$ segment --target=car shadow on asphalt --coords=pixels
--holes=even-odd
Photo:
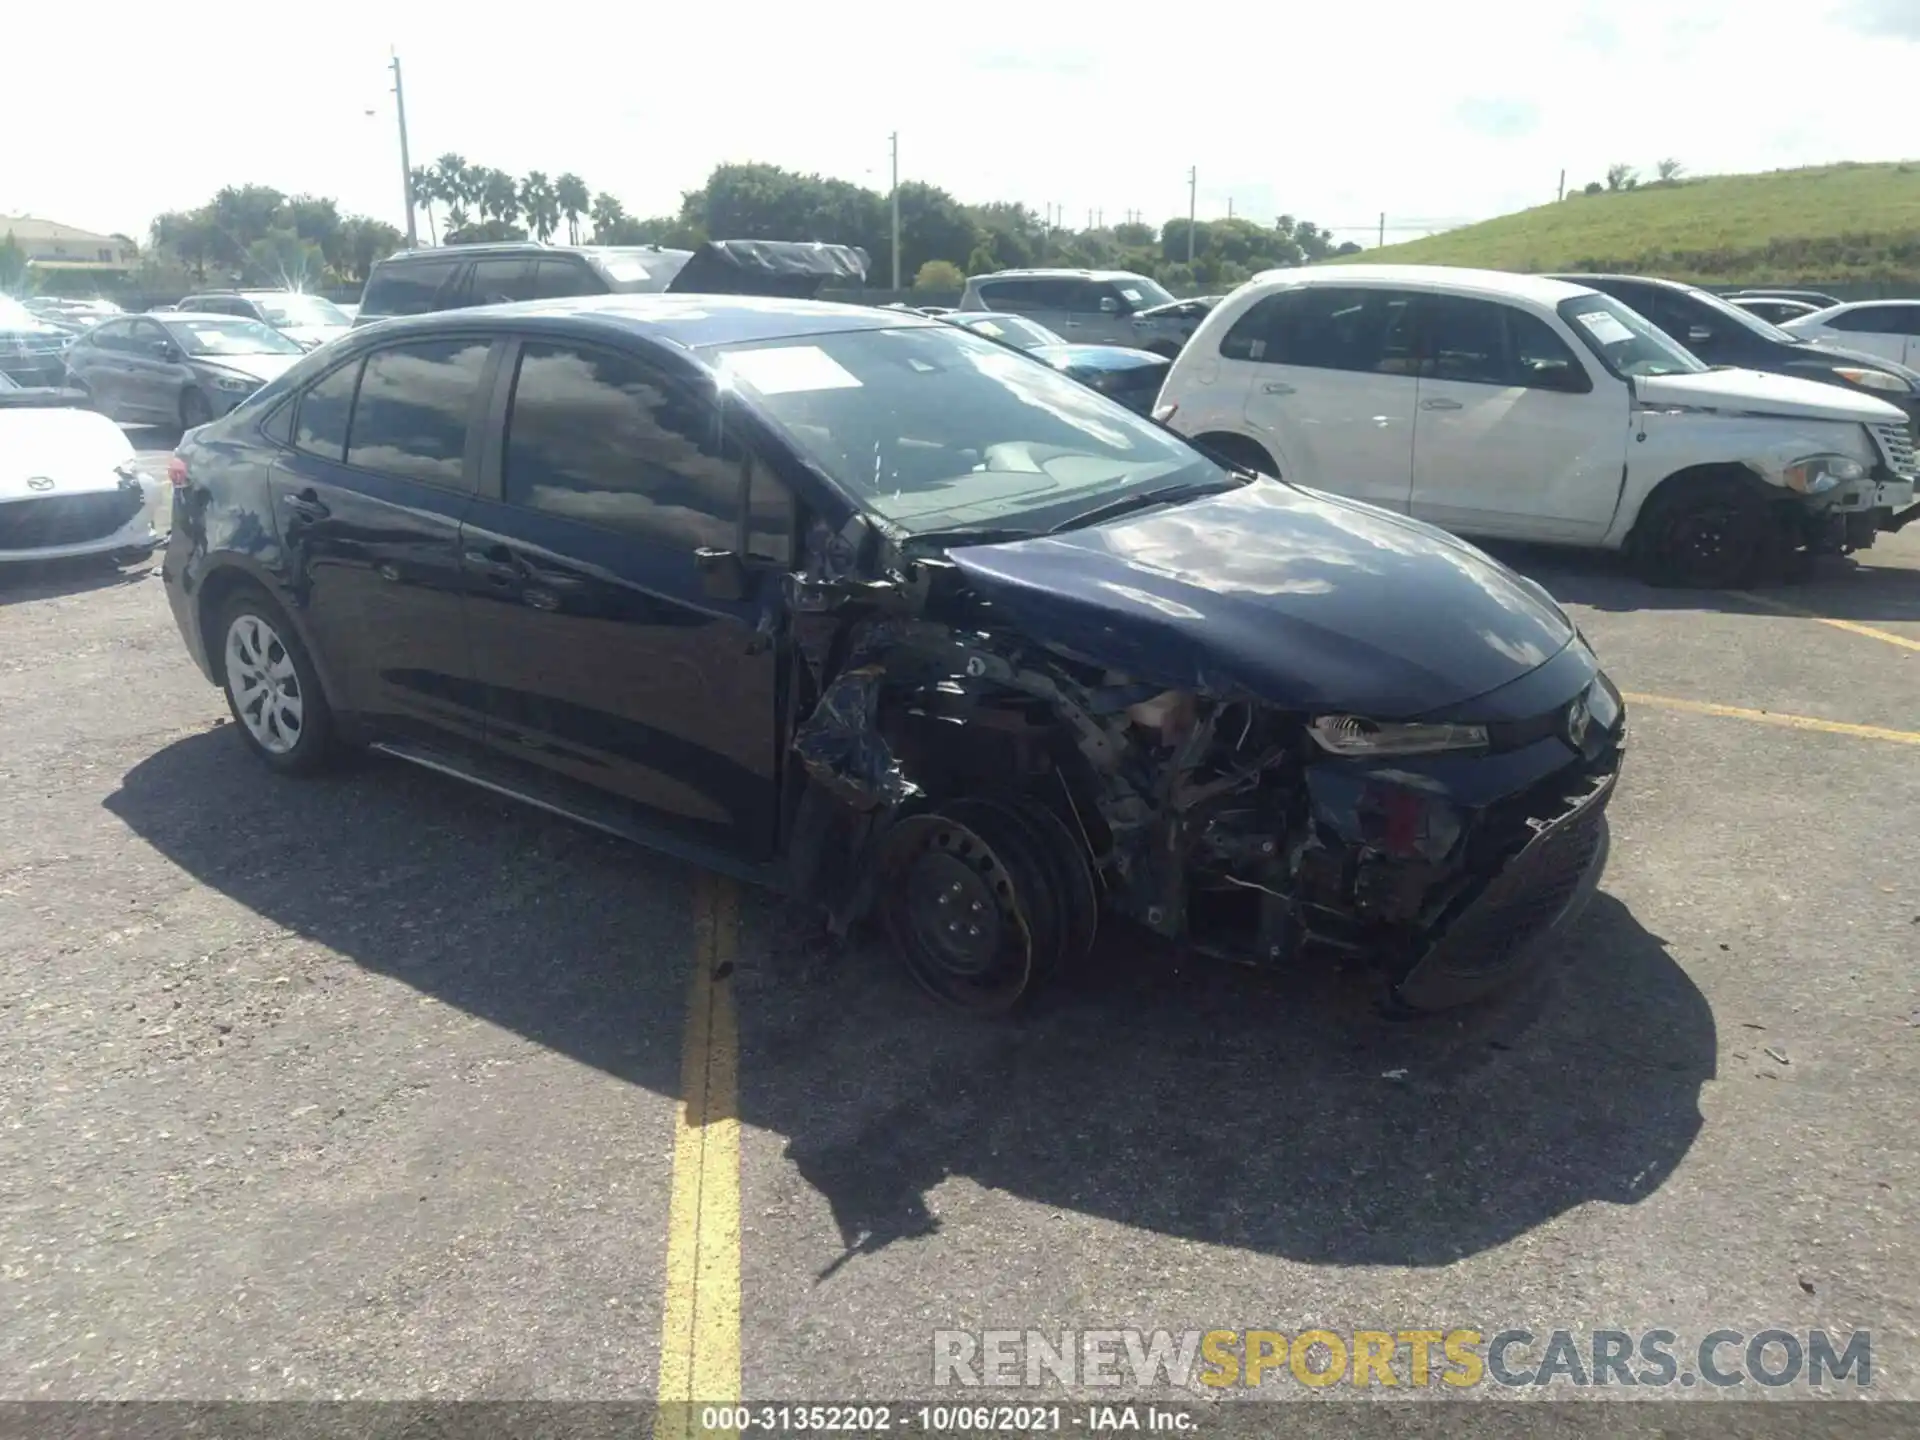
[[[1614,612],[1657,611],[1772,613],[1764,603],[1757,605],[1740,592],[1652,586],[1634,575],[1621,557],[1613,553],[1497,542],[1478,542],[1489,554],[1544,586],[1558,601]],[[1920,621],[1920,570],[1858,556],[1816,558],[1803,576],[1791,582],[1752,586],[1749,592],[1821,617],[1868,623],[1876,621]]]
[[[0,567],[0,606],[54,598],[137,584],[153,577],[157,562],[151,558],[123,566],[105,554],[70,559],[14,562]]]
[[[1037,1204],[1190,1240],[1325,1264],[1443,1265],[1509,1241],[1589,1201],[1634,1204],[1660,1187],[1700,1130],[1699,1089],[1714,1075],[1718,1040],[1709,1004],[1659,939],[1603,892],[1534,985],[1495,1007],[1407,1024],[1380,1021],[1345,977],[1289,975],[1172,958],[1118,933],[1032,1011],[1012,1021],[976,1022],[934,1008],[878,946],[824,947],[799,908],[750,895],[735,982],[741,1039],[740,1119],[779,1136],[797,1173],[829,1201],[840,1234],[818,1259],[822,1281],[851,1259],[939,1230],[933,1191],[952,1176]],[[692,890],[687,867],[397,764],[368,760],[341,775],[303,784],[266,777],[223,726],[173,743],[134,767],[106,807],[195,880],[370,970],[666,1098],[678,1096],[681,1015],[653,966],[684,974],[691,943],[659,943],[663,900]]]

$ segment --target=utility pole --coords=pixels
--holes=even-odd
[[[1197,213],[1197,166],[1191,166],[1189,172],[1189,225],[1187,245],[1187,264],[1190,268],[1194,262],[1195,252],[1195,229]]]
[[[1563,167],[1560,172],[1556,198],[1557,201],[1564,200],[1566,172]]]
[[[390,66],[393,76],[393,92],[395,96],[403,177],[403,192],[405,204],[407,246],[411,249],[417,247],[417,234],[415,214],[415,204],[402,80],[401,65],[396,52],[391,52]]]
[[[1227,210],[1227,218],[1230,220],[1234,218],[1234,204],[1233,197],[1229,196]]]
[[[899,192],[898,137],[897,131],[890,134],[892,184],[891,207],[892,289],[897,292],[901,289],[901,234]]]
[[[1379,218],[1379,223],[1377,244],[1384,247],[1384,237],[1386,217],[1386,212],[1381,212]]]

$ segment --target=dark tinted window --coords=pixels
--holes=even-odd
[[[369,316],[403,315],[429,313],[442,305],[438,295],[452,278],[457,268],[456,260],[436,260],[390,263],[377,267],[369,281],[362,302],[362,313]]]
[[[1613,292],[1624,302],[1673,338],[1687,345],[1690,330],[1695,324],[1705,324],[1705,317],[1696,313],[1680,295],[1653,287],[1635,287],[1622,288]]]
[[[539,260],[533,291],[535,298],[552,298],[607,293],[607,286],[594,275],[584,262],[567,259],[547,258]]]
[[[1592,378],[1567,344],[1542,318],[1527,312],[1504,307],[1516,376],[1512,383],[1528,387],[1587,393],[1592,389]]]
[[[1917,333],[1908,315],[1920,317],[1920,306],[1911,307],[1883,306],[1864,306],[1834,315],[1825,322],[1828,327],[1837,331],[1857,333],[1902,334]]]
[[[790,491],[757,460],[749,460],[746,556],[786,566],[792,563],[795,525],[794,502]]]
[[[336,462],[343,460],[355,389],[362,363],[356,359],[333,370],[314,383],[299,398],[293,441],[297,448]]]
[[[742,474],[741,456],[722,447],[717,408],[661,380],[635,359],[611,352],[545,343],[523,345],[511,403],[503,467],[503,492],[509,503],[627,531],[689,550],[703,546],[731,550],[736,544]]]
[[[1005,281],[984,285],[980,289],[981,298],[991,307],[1013,311],[1048,310],[1069,310],[1081,282],[1066,278],[1038,278]]]
[[[133,323],[131,349],[134,353],[152,356],[156,355],[156,346],[169,342],[169,336],[161,326],[150,320],[137,320]]]
[[[292,444],[292,425],[297,406],[294,400],[290,399],[271,409],[260,423],[261,433],[282,446]]]
[[[507,258],[482,259],[475,262],[469,284],[470,303],[480,305],[518,301],[532,298],[534,294],[533,265],[529,259]]]
[[[1305,286],[1276,293],[1256,303],[1232,325],[1220,344],[1223,358],[1328,369],[1403,375],[1415,373],[1409,318],[1410,295],[1392,290],[1325,286]]]
[[[85,343],[89,343],[104,350],[121,353],[132,349],[133,330],[131,321],[114,321],[102,325],[82,338]]]
[[[1420,373],[1423,378],[1497,386],[1568,390],[1591,389],[1590,381],[1567,345],[1538,316],[1492,301],[1453,295],[1427,295],[1420,300]]]
[[[469,420],[489,345],[480,339],[417,342],[375,352],[367,361],[354,408],[347,454],[348,464],[393,475],[456,488],[462,484]]]

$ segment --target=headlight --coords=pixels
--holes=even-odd
[[[249,377],[233,375],[216,375],[212,377],[212,382],[217,388],[230,393],[249,393],[261,383]]]
[[[1783,475],[1787,488],[1806,495],[1819,495],[1842,483],[1865,478],[1868,472],[1866,464],[1850,457],[1835,455],[1820,455],[1805,458],[1785,468]]]
[[[1850,367],[1834,367],[1833,373],[1844,380],[1864,388],[1902,394],[1906,394],[1909,389],[1908,383],[1896,376],[1880,370]]]
[[[1374,756],[1431,753],[1478,748],[1487,744],[1487,730],[1482,725],[1379,722],[1351,715],[1325,715],[1312,718],[1308,728],[1314,740],[1326,751],[1341,756]]]

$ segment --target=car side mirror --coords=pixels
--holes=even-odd
[[[1709,341],[1713,338],[1714,332],[1706,326],[1695,324],[1688,329],[1687,336],[1689,344],[1697,344]]]
[[[1105,314],[1117,314],[1119,310],[1119,302],[1115,297],[1105,296],[1100,299],[1099,304],[1100,311]]]
[[[162,360],[174,361],[180,358],[179,348],[172,342],[167,340],[149,342],[152,353]]]
[[[750,589],[747,569],[739,555],[733,550],[702,546],[694,551],[695,564],[700,575],[703,593],[710,599],[733,601],[745,599]]]

